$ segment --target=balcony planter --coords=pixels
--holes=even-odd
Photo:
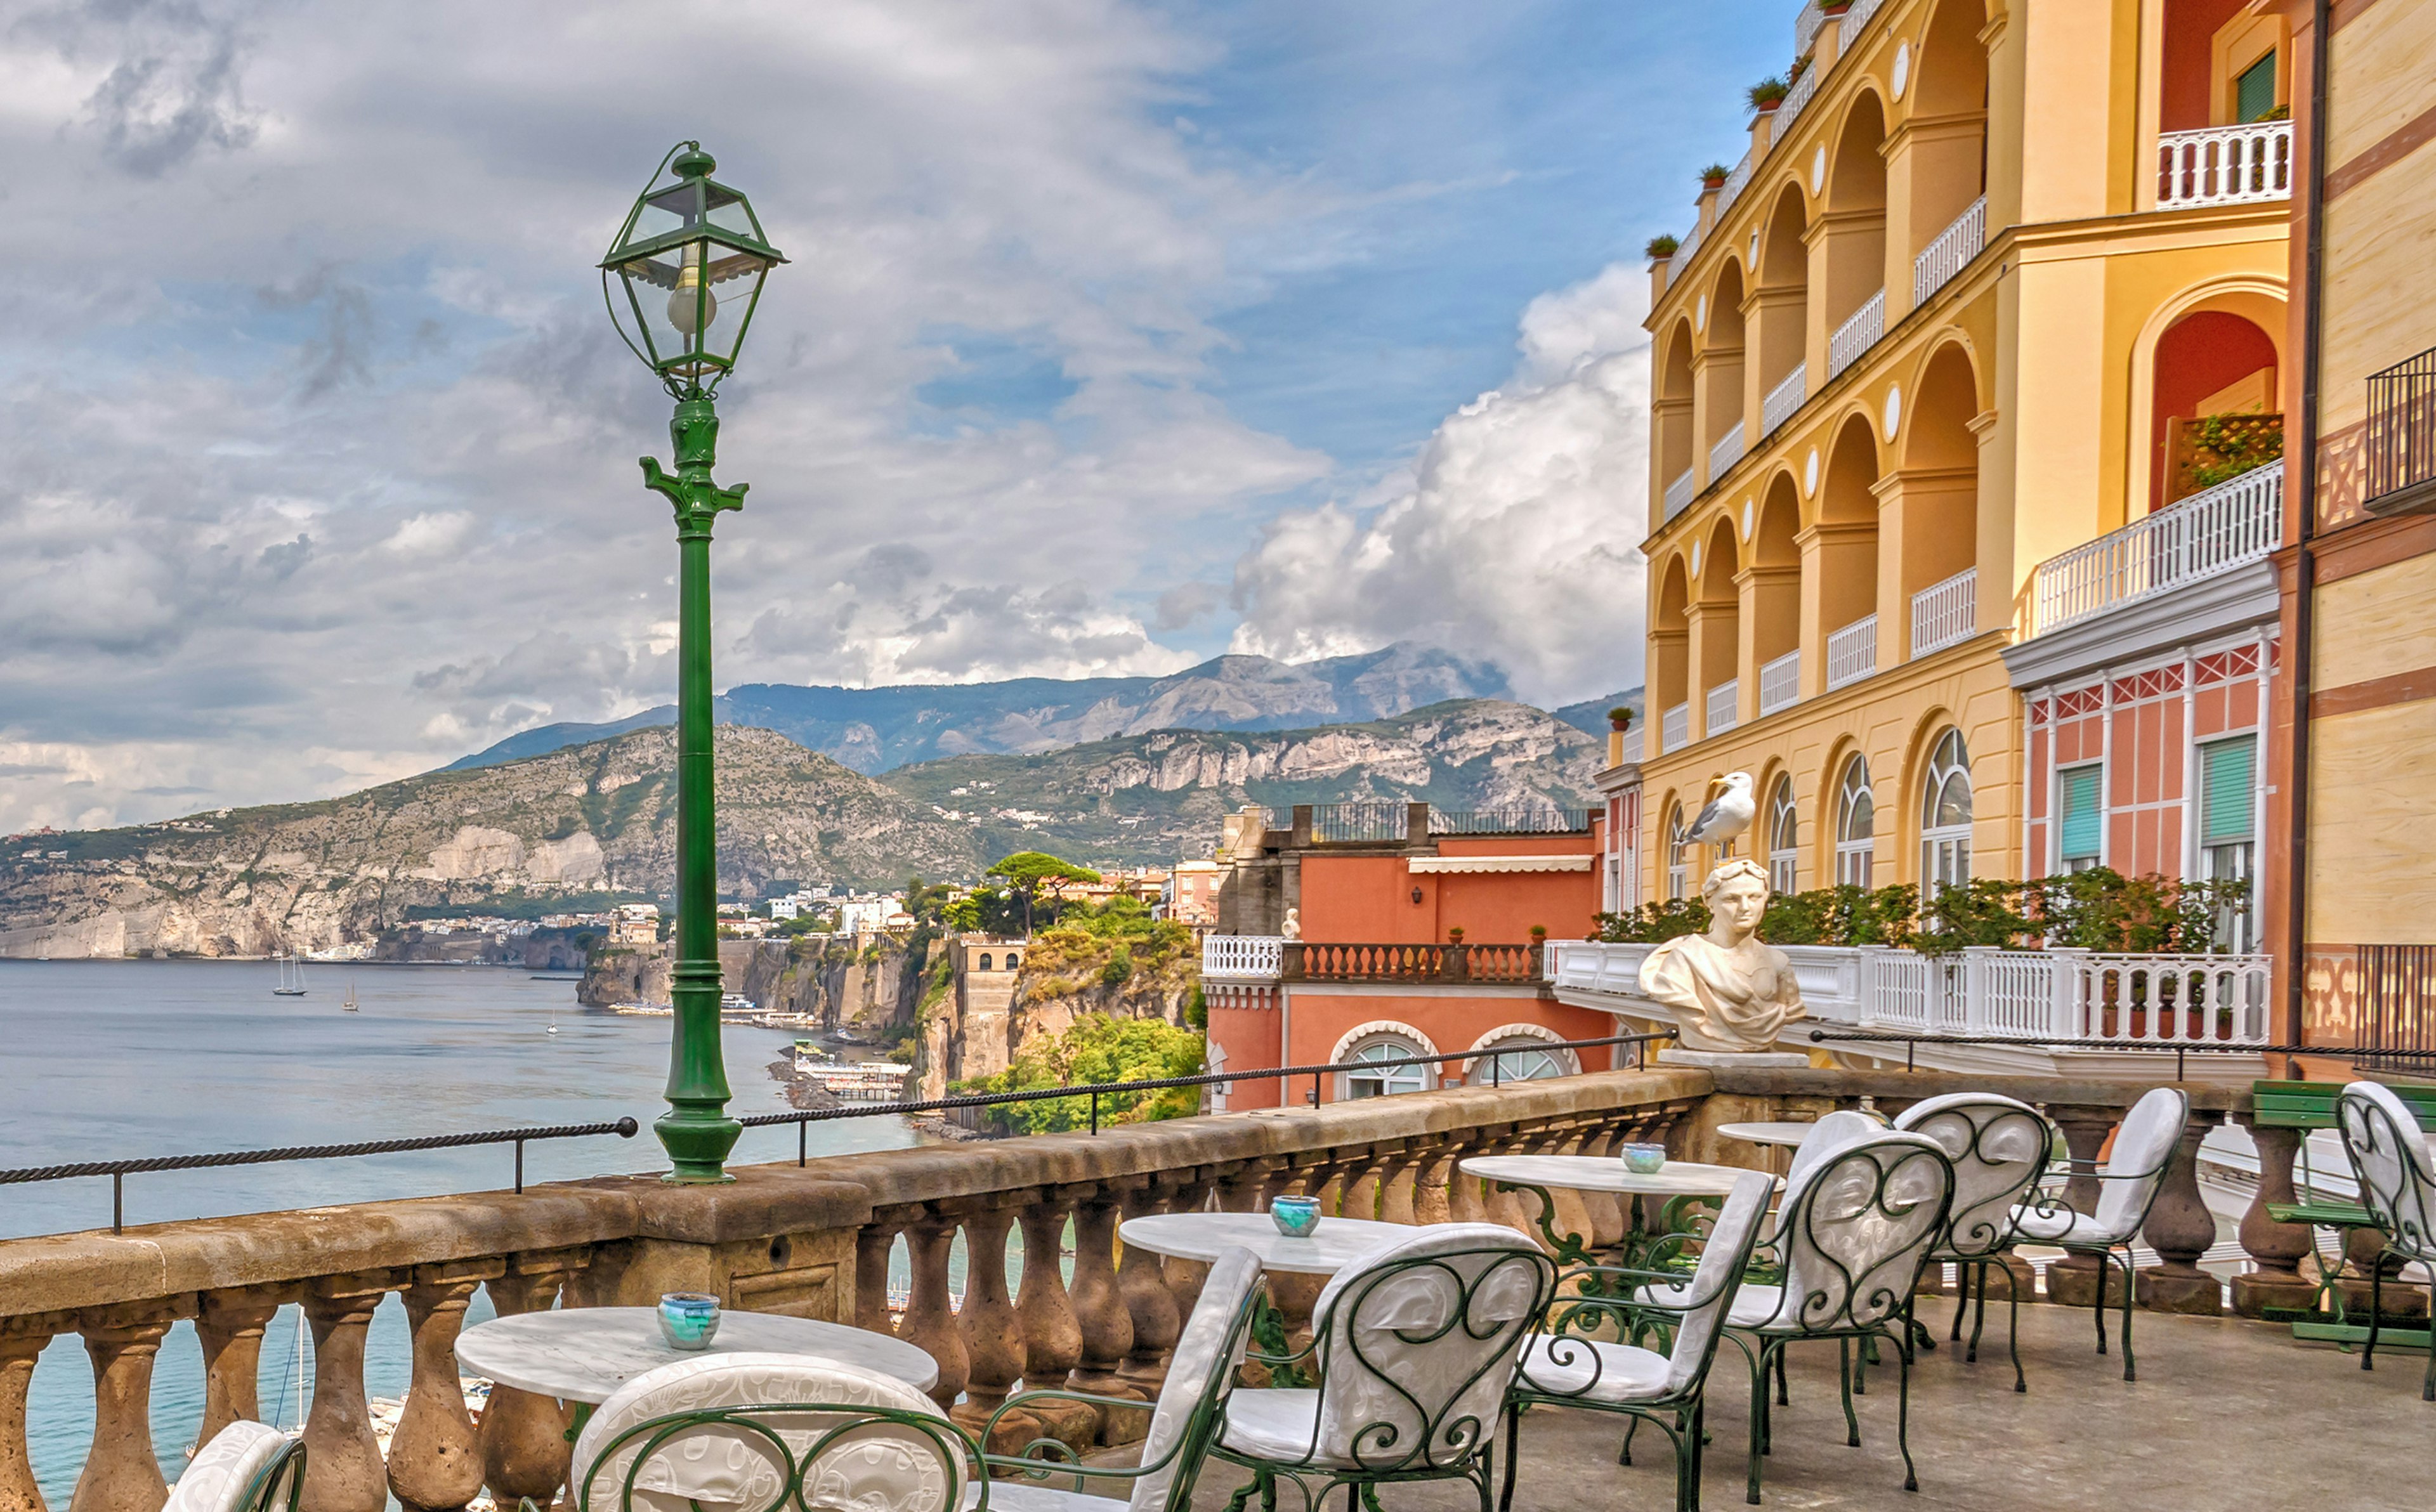
[[[1621,734],[1629,732],[1634,717],[1633,712],[1629,707],[1621,706],[1609,710],[1608,715],[1611,730]]]
[[[1700,170],[1699,177],[1703,189],[1709,191],[1720,190],[1732,171],[1725,165],[1713,164]]]
[[[1670,235],[1661,235],[1650,239],[1644,250],[1646,258],[1653,263],[1662,263],[1671,259],[1679,248],[1679,239]]]
[[[1791,90],[1788,80],[1782,77],[1770,77],[1750,87],[1747,96],[1749,105],[1754,112],[1764,114],[1772,113],[1782,106]]]

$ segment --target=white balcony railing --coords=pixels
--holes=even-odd
[[[2134,602],[2265,558],[2282,543],[2284,463],[2271,461],[2041,564],[2033,573],[2031,634],[2044,634],[2121,605]]]
[[[1739,680],[1733,679],[1710,688],[1705,695],[1703,737],[1713,737],[1732,729],[1738,721]]]
[[[1688,744],[1690,739],[1690,709],[1687,702],[1671,706],[1662,713],[1661,724],[1661,745],[1662,753],[1671,753]]]
[[[2291,193],[2293,140],[2291,120],[2284,119],[2160,134],[2157,207],[2162,210],[2246,203],[2288,199]]]
[[[1877,621],[1874,614],[1830,633],[1827,641],[1827,671],[1825,686],[1832,689],[1845,686],[1875,673],[1877,668]]]
[[[1714,217],[1721,221],[1731,207],[1749,182],[1753,166],[1751,154],[1748,151],[1730,173],[1720,189]]]
[[[1935,1035],[2017,1037],[2027,1042],[2082,1038],[2118,1044],[2253,1046],[2268,1043],[2271,959],[2265,955],[2104,955],[2071,949],[2015,950],[1975,947],[1940,958],[1886,947],[1785,947],[1810,1018],[1822,1024]],[[1550,941],[1546,947],[1546,973],[1557,991],[1640,999],[1639,972],[1651,945]]]
[[[1678,278],[1695,256],[1703,237],[1702,229],[1696,224],[1685,236],[1670,258],[1668,265],[1667,287],[1672,289]]]
[[[1976,256],[1985,245],[1986,200],[1984,194],[1934,238],[1915,258],[1913,302],[1917,307],[1945,285]]]
[[[1684,472],[1668,483],[1663,491],[1663,512],[1665,519],[1671,519],[1688,506],[1695,495],[1695,471],[1688,467]]]
[[[1976,633],[1975,566],[1912,595],[1910,655],[1916,658],[1969,638]]]
[[[1829,375],[1831,379],[1849,367],[1883,338],[1885,325],[1886,293],[1881,287],[1831,335],[1829,344]]]
[[[1797,703],[1800,697],[1801,653],[1798,649],[1765,664],[1759,669],[1758,713],[1764,717]]]
[[[1279,973],[1283,938],[1273,936],[1234,936],[1211,934],[1203,939],[1202,975],[1208,979],[1275,980]]]
[[[1711,446],[1709,478],[1713,482],[1719,478],[1744,456],[1746,451],[1745,426],[1743,420],[1739,419]]]
[[[1814,64],[1794,80],[1785,97],[1779,107],[1771,130],[1771,141],[1781,140],[1793,122],[1816,95],[1824,70]]]
[[[1807,396],[1807,370],[1804,362],[1796,364],[1789,374],[1766,395],[1763,401],[1763,435],[1772,433],[1801,408]]]

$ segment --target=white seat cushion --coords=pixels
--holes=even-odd
[[[1595,1402],[1617,1404],[1653,1399],[1665,1394],[1669,1364],[1666,1357],[1646,1349],[1596,1340],[1536,1336],[1525,1353],[1521,1384],[1528,1389]]]
[[[1774,1320],[1782,1302],[1782,1287],[1746,1281],[1737,1291],[1726,1320],[1727,1327],[1747,1330],[1757,1329]],[[1636,1295],[1636,1300],[1646,1303],[1664,1303],[1671,1294],[1664,1288],[1643,1287]]]
[[[1321,1397],[1315,1389],[1264,1388],[1236,1390],[1227,1400],[1225,1424],[1219,1442],[1225,1448],[1255,1458],[1299,1462],[1314,1451]],[[1330,1461],[1315,1457],[1311,1463],[1327,1465]]]
[[[987,1487],[992,1512],[1125,1512],[1126,1503],[1041,1485],[1032,1485],[1018,1481],[992,1479]],[[968,1509],[977,1505],[983,1488],[977,1483],[967,1486],[963,1505]]]
[[[2032,1207],[2025,1206],[2013,1209],[2014,1220],[2021,1237],[2051,1243],[2101,1247],[2130,1237],[2109,1234],[2093,1217],[2066,1208],[2060,1208],[2051,1213],[2042,1213]]]

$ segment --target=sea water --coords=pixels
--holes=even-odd
[[[533,1142],[525,1149],[529,1183],[666,1168],[649,1124],[662,1110],[672,1020],[578,1007],[572,982],[495,967],[306,965],[304,998],[275,997],[276,970],[269,962],[0,962],[0,1169],[128,1157],[366,1141],[478,1130],[637,1119],[641,1134]],[[125,1178],[127,1225],[509,1187],[514,1148],[503,1144],[374,1156],[142,1174]],[[27,1431],[35,1473],[51,1506],[64,1507],[91,1439],[92,1370],[79,1338],[59,1337],[35,1368]],[[163,1345],[154,1372],[151,1421],[163,1469],[174,1480],[201,1419],[200,1351],[190,1323],[178,1323]],[[109,1227],[112,1194],[108,1177],[0,1187],[0,1238]],[[311,1396],[310,1335],[294,1306],[282,1308],[265,1336],[260,1382],[263,1416],[293,1429]],[[722,1038],[735,1114],[780,1111],[788,1104],[768,1066],[791,1054],[792,1033],[727,1025]],[[402,1302],[386,1298],[371,1327],[366,1370],[368,1394],[397,1399],[406,1389],[411,1359]],[[900,1118],[879,1117],[810,1124],[809,1152],[822,1155],[910,1146],[916,1136]],[[738,1164],[793,1157],[795,1129],[748,1130],[732,1158]],[[491,1316],[487,1296],[476,1294],[467,1324]],[[341,1011],[351,988],[360,1009]]]

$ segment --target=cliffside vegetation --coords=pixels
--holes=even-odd
[[[1188,1076],[1201,1072],[1207,1051],[1202,1034],[1157,1018],[1122,1018],[1088,1013],[1061,1033],[1026,1045],[1004,1073],[953,1084],[958,1094],[1045,1090],[1063,1086]],[[1003,1104],[985,1110],[984,1121],[1000,1132],[1013,1134],[1061,1132],[1090,1127],[1091,1098],[1075,1096]],[[1147,1121],[1192,1116],[1200,1110],[1200,1089],[1188,1087],[1148,1092],[1112,1093],[1100,1097],[1098,1121],[1102,1125]]]

